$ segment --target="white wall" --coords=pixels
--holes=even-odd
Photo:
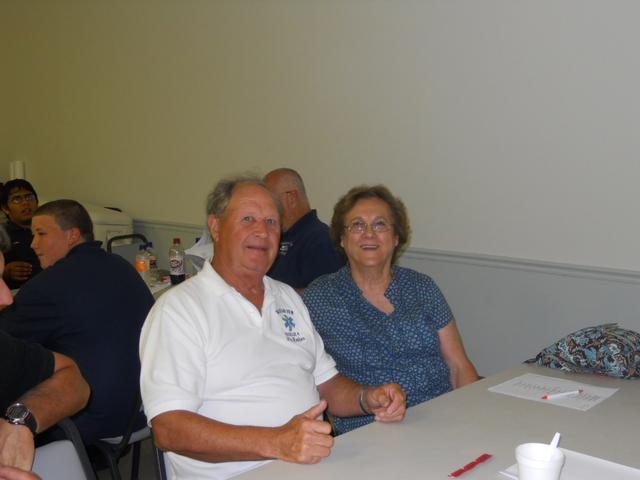
[[[322,217],[327,219],[337,196],[359,182],[385,182],[406,200],[412,217],[415,247],[635,270],[640,270],[637,240],[640,234],[637,212],[640,64],[638,58],[640,3],[632,0],[440,1],[329,0],[315,3],[296,0],[73,1],[8,0],[0,3],[0,50],[3,56],[2,93],[0,174],[17,158],[26,160],[29,177],[46,196],[64,195],[123,208],[136,218],[200,224],[205,193],[220,176],[249,169],[261,172],[284,164],[301,170]]]

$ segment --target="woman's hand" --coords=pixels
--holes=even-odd
[[[406,396],[401,387],[397,384],[385,384],[375,387],[367,388],[364,393],[365,406],[375,417],[376,421],[385,422],[395,422],[404,420],[406,412]]]

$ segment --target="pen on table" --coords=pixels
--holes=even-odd
[[[572,395],[578,395],[582,394],[584,390],[582,388],[570,391],[551,394],[547,394],[541,397],[541,399],[546,400],[552,400]]]
[[[472,469],[476,467],[476,466],[492,457],[491,454],[484,453],[473,461],[469,463],[463,467],[449,474],[448,477],[455,478]]]

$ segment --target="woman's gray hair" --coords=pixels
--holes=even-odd
[[[0,252],[4,254],[5,253],[11,248],[11,241],[9,236],[5,229],[4,225],[0,225]]]
[[[273,199],[280,217],[282,216],[282,206],[278,195],[270,191],[264,181],[257,176],[247,175],[243,175],[220,180],[208,196],[206,209],[207,215],[212,215],[218,218],[223,218],[228,207],[232,194],[237,186],[247,184],[259,186],[269,193]]]

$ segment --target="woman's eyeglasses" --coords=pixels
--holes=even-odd
[[[381,233],[389,231],[391,229],[392,225],[383,220],[376,220],[370,224],[361,220],[354,220],[343,228],[347,229],[350,233],[357,234],[361,234],[365,232],[370,225],[372,231],[376,233]]]

